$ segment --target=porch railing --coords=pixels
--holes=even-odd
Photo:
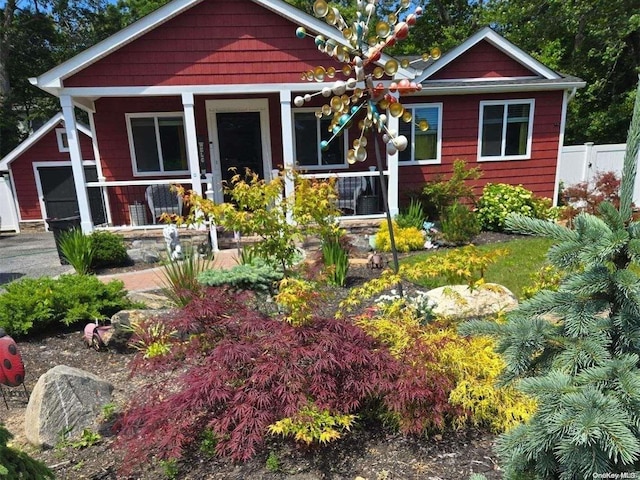
[[[155,179],[143,180],[87,182],[88,191],[93,192],[91,196],[91,202],[92,217],[96,226],[139,228],[146,229],[155,226],[161,227],[165,226],[158,220],[162,213],[175,214],[184,214],[184,207],[181,200],[177,201],[177,196],[170,189],[170,185],[182,185],[187,189],[191,188],[190,179]]]
[[[343,218],[359,218],[363,219],[374,218],[379,218],[384,214],[384,210],[381,185],[378,171],[361,171],[357,172],[323,173],[312,174],[308,173],[300,175],[304,178],[323,179],[336,178],[336,186],[339,198],[338,202],[338,206],[343,212]],[[383,171],[384,175],[388,180],[388,171]]]

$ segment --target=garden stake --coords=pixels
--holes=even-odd
[[[384,175],[382,162],[378,140],[378,136],[374,134],[374,140],[376,157],[381,186],[383,202],[389,233],[390,243],[393,259],[394,271],[397,275],[399,272],[399,264],[398,255],[396,247],[393,228],[393,224],[388,203],[388,195],[386,181]],[[400,280],[397,285],[398,291],[398,295],[403,299],[403,288]]]

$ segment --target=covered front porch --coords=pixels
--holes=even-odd
[[[310,88],[303,84],[289,84],[275,92],[272,86],[230,86],[222,96],[219,88],[190,87],[191,93],[177,87],[115,87],[110,89],[82,87],[64,89],[60,99],[63,110],[82,230],[87,233],[98,227],[114,229],[162,228],[158,220],[161,213],[182,214],[184,206],[169,193],[169,185],[178,185],[220,203],[224,201],[223,182],[231,177],[230,168],[249,168],[268,181],[281,171],[299,170],[303,176],[315,178],[336,178],[343,218],[380,218],[384,213],[381,183],[374,155],[370,154],[366,162],[349,165],[346,160],[347,139],[341,140],[327,153],[320,151],[319,142],[326,137],[324,121],[316,117],[312,110],[292,107],[293,98]],[[94,140],[94,151],[98,176],[97,181],[87,181],[82,166],[82,155],[74,109],[79,106],[87,113]],[[398,212],[398,154],[382,158],[390,210],[393,215]],[[101,191],[104,215],[96,222],[89,197],[90,192]],[[285,175],[285,196],[295,196],[293,180]],[[153,202],[152,192],[161,192],[159,201]]]

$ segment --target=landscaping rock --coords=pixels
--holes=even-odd
[[[123,310],[114,314],[111,318],[111,329],[102,335],[102,341],[107,348],[122,350],[126,349],[133,332],[131,327],[134,323],[138,323],[147,319],[159,317],[167,314],[171,310],[167,309],[161,309],[159,310]]]
[[[156,310],[161,309],[167,309],[172,307],[172,304],[166,296],[160,293],[158,293],[139,291],[141,292],[129,292],[127,296],[131,301],[136,303],[140,302],[145,304],[148,309]]]
[[[143,248],[132,248],[127,250],[127,253],[132,260],[136,263],[150,263],[148,264],[157,263],[160,261],[160,256],[158,251],[153,249]]]
[[[501,285],[488,283],[471,290],[465,285],[455,285],[436,288],[427,292],[427,297],[436,304],[433,311],[436,315],[463,319],[473,317],[482,317],[496,314],[502,311],[507,311],[517,307],[518,301],[514,294],[505,287]]]
[[[93,426],[104,405],[111,402],[111,396],[114,386],[89,372],[63,365],[59,365],[51,369],[41,376],[31,394],[25,414],[25,432],[27,440],[38,447],[54,447],[60,440],[63,435],[73,438],[79,437],[83,430]]]

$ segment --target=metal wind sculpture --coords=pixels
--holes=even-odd
[[[378,140],[380,137],[386,145],[386,154],[393,155],[408,148],[409,141],[405,136],[388,127],[388,114],[410,124],[414,123],[411,111],[405,109],[400,101],[402,95],[419,92],[423,86],[409,78],[394,80],[400,69],[407,69],[414,62],[434,60],[440,57],[440,50],[436,47],[413,62],[407,60],[386,59],[383,66],[377,65],[382,61],[385,49],[405,39],[423,11],[419,6],[400,22],[400,14],[411,6],[411,0],[401,0],[397,11],[388,15],[386,20],[377,20],[375,26],[371,25],[375,15],[377,0],[357,0],[356,18],[352,25],[348,25],[338,9],[323,0],[316,0],[313,5],[314,14],[339,30],[345,41],[341,43],[320,35],[314,37],[317,49],[344,64],[340,72],[333,67],[318,66],[301,74],[304,80],[322,82],[342,74],[346,79],[336,79],[331,87],[327,86],[315,93],[294,97],[294,106],[301,107],[319,95],[329,100],[316,113],[317,118],[332,117],[329,130],[332,135],[328,140],[322,140],[319,145],[324,152],[329,148],[329,144],[357,122],[360,133],[353,141],[347,155],[347,163],[364,162],[367,158],[367,133],[373,135],[376,156],[396,273],[399,267]],[[422,131],[429,130],[427,120],[421,120],[415,125]],[[298,38],[310,36],[302,26],[295,31]],[[387,82],[381,81],[386,76]]]

